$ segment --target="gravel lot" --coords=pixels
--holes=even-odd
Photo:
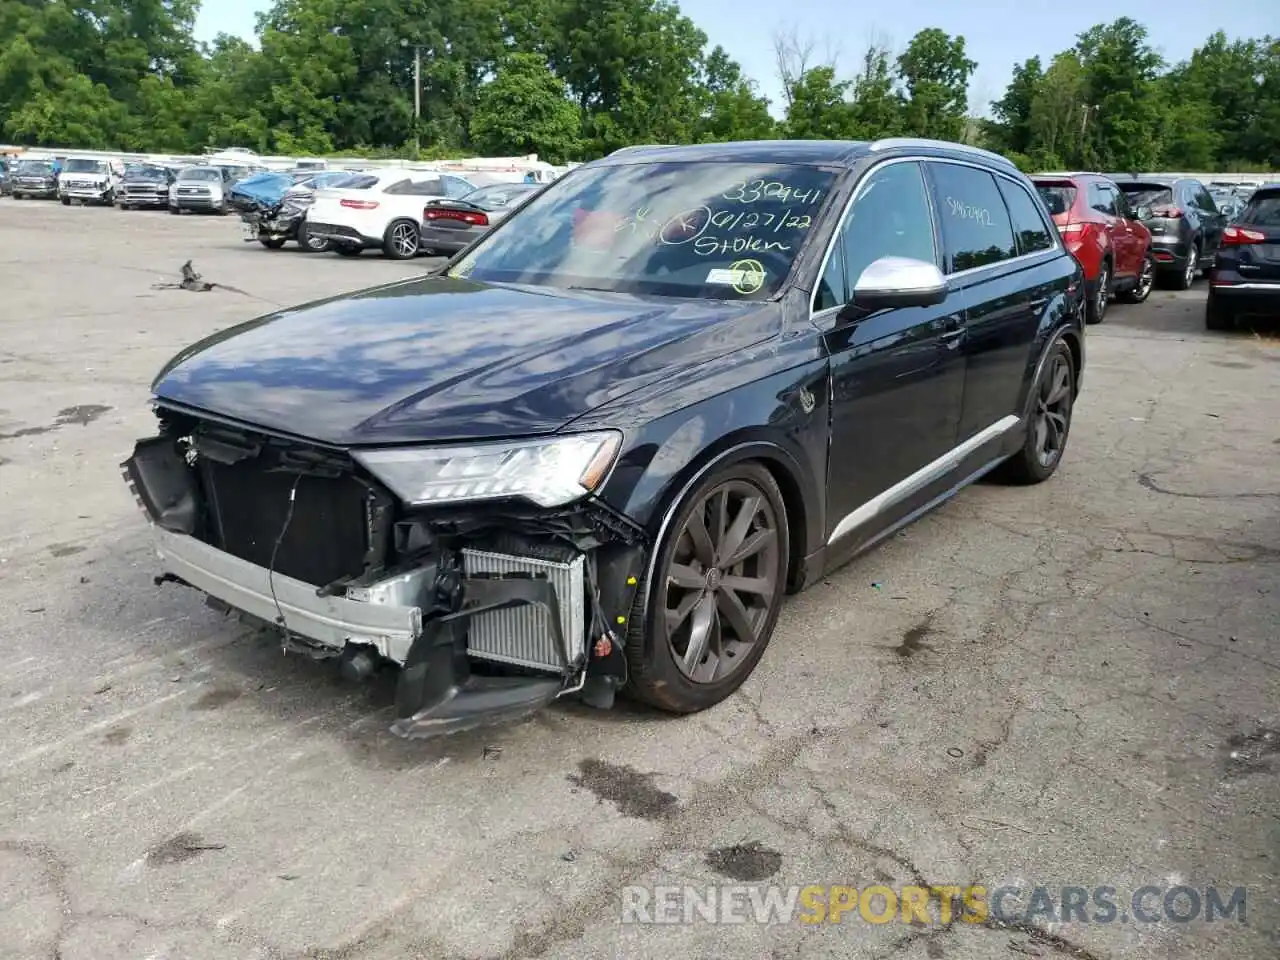
[[[389,687],[344,687],[332,671],[220,619],[181,587],[156,587],[146,531],[116,467],[153,423],[146,402],[149,379],[175,350],[204,335],[275,308],[404,276],[419,268],[369,254],[354,260],[244,244],[235,219],[170,215],[0,200],[0,631],[7,659],[0,686],[0,957],[105,960],[580,958],[1014,958],[1274,958],[1280,950],[1280,586],[1280,343],[1273,334],[1205,335],[1202,287],[1114,309],[1088,336],[1089,364],[1066,459],[1055,480],[1032,490],[980,485],[789,604],[757,676],[720,708],[690,719],[560,705],[527,723],[426,743],[404,743],[388,734]],[[794,885],[1021,885],[1248,887],[1247,922],[1057,923],[1047,935],[1023,926],[870,924],[851,914],[841,925],[620,925],[622,886],[743,881]],[[238,288],[199,293],[160,289],[189,257],[206,280]]]

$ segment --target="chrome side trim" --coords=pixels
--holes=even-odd
[[[960,465],[964,459],[986,444],[1007,434],[1022,422],[1019,416],[1009,415],[997,421],[927,465],[870,500],[847,515],[836,525],[827,542],[829,546],[912,494],[945,476]]]
[[[1215,292],[1229,292],[1233,290],[1244,290],[1248,291],[1263,290],[1274,292],[1280,291],[1280,281],[1273,281],[1269,282],[1212,283],[1211,285]]]

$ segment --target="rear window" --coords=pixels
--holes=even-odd
[[[1280,227],[1280,191],[1253,196],[1239,219],[1240,223],[1266,227]]]
[[[1050,215],[1062,215],[1068,213],[1074,202],[1077,192],[1076,186],[1068,183],[1058,184],[1036,183],[1036,189],[1049,211]]]
[[[1128,201],[1132,207],[1142,206],[1159,207],[1173,205],[1173,192],[1172,187],[1157,184],[1121,183],[1120,188],[1125,194]]]

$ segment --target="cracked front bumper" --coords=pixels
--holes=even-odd
[[[404,579],[396,578],[366,589],[367,601],[319,595],[315,586],[268,570],[203,542],[194,537],[152,526],[156,547],[166,572],[228,605],[264,621],[278,624],[282,615],[288,631],[340,653],[348,643],[375,647],[383,658],[403,665],[413,644],[423,629],[421,608],[393,603],[397,593],[393,586]]]

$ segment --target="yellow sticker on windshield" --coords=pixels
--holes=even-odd
[[[766,277],[764,267],[757,259],[743,259],[733,263],[730,268],[733,275],[732,285],[737,292],[744,295],[748,295],[756,292],[764,286]]]
[[[468,256],[448,271],[448,277],[455,279],[467,279],[474,268],[475,262],[474,256]]]

